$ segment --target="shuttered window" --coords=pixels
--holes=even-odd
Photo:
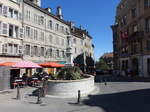
[[[23,30],[24,32],[23,28],[20,28],[20,33],[19,31],[20,36],[19,36],[22,40],[23,36]]]
[[[23,53],[23,46],[21,45],[20,44],[18,48],[18,52],[21,56]]]
[[[2,53],[7,53],[8,51],[8,44],[3,44],[2,47]]]
[[[0,16],[2,13],[2,4],[0,4]]]
[[[2,33],[4,36],[8,36],[8,24],[4,23],[2,25]]]
[[[30,28],[30,38],[33,39],[33,30],[34,29]]]
[[[30,27],[26,26],[26,37],[29,38],[30,36]]]
[[[2,29],[1,25],[2,23],[0,21],[0,34],[1,36]]]
[[[8,12],[8,7],[7,6],[3,6],[2,8],[2,12],[4,16],[7,16]]]
[[[38,32],[35,28],[34,31],[34,40],[38,40]]]
[[[26,45],[25,48],[25,53],[26,55],[30,55],[30,45]]]

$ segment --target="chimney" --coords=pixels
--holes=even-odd
[[[46,10],[50,13],[52,13],[52,9],[49,7],[44,10]]]
[[[75,28],[74,27],[74,22],[70,22],[71,24],[71,29]]]
[[[81,24],[79,27],[82,31],[83,28]]]
[[[57,9],[57,16],[61,19],[63,19],[62,10],[60,6],[58,6]]]
[[[41,0],[28,0],[30,1],[36,5],[40,7],[41,5]]]

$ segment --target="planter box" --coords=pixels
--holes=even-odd
[[[87,95],[94,90],[95,86],[94,88],[94,76],[89,76],[89,78],[87,78],[79,80],[49,80],[48,82],[47,95],[59,96],[66,97],[77,97],[78,93],[78,90],[82,91],[81,92],[81,96],[85,96]]]

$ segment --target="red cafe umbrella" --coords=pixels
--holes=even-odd
[[[4,63],[0,63],[0,66],[5,66],[10,67],[15,64],[17,63],[15,62],[2,62]]]
[[[65,65],[54,62],[47,62],[45,63],[39,64],[40,66],[45,67],[51,67],[55,68],[64,67],[64,66]]]

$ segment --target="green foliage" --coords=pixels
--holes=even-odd
[[[63,68],[55,74],[53,75],[53,79],[58,80],[79,80],[83,78],[83,75],[81,74],[83,74],[79,67],[65,67]]]
[[[96,68],[97,68],[101,70],[109,70],[109,66],[108,66],[103,58],[100,58],[98,63],[96,64]]]

